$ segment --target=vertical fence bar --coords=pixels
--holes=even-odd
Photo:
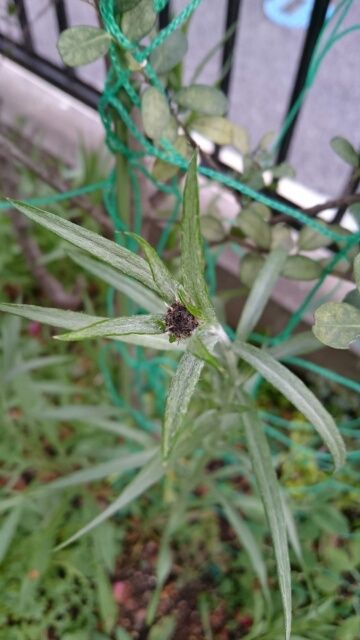
[[[229,38],[227,38],[224,44],[222,52],[222,59],[221,68],[222,70],[226,69],[221,81],[220,87],[227,96],[229,93],[232,71],[232,66],[231,61],[234,52],[238,28],[235,28]],[[238,21],[240,9],[241,0],[228,0],[227,7],[225,29],[225,33]]]
[[[304,87],[308,71],[316,44],[321,30],[324,24],[330,0],[314,0],[313,8],[301,56],[286,115],[287,116],[296,102],[300,94]],[[300,112],[299,110],[288,129],[280,144],[278,152],[277,161],[281,162],[285,160],[288,154],[294,132]]]
[[[55,0],[54,5],[56,16],[59,34],[63,31],[69,27],[68,21],[67,12],[64,0]]]
[[[64,0],[55,0],[54,5],[55,12],[59,36],[62,31],[66,30],[69,26],[68,16]],[[71,76],[75,76],[76,74],[75,69],[68,67],[66,67],[65,70],[67,74]]]
[[[170,0],[169,1],[161,11],[160,10],[159,17],[159,26],[160,30],[164,28],[169,24],[171,19],[171,15]]]
[[[18,20],[22,31],[23,42],[25,47],[28,51],[34,51],[34,45],[30,25],[24,0],[13,0],[16,7]]]

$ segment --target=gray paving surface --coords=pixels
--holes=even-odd
[[[323,62],[315,83],[307,97],[300,119],[289,158],[296,170],[297,178],[306,185],[332,195],[337,193],[344,185],[348,176],[347,168],[330,149],[329,142],[334,135],[341,135],[348,138],[357,146],[360,142],[360,31],[351,34],[335,45]],[[265,17],[263,10],[263,0],[243,0],[236,49],[233,62],[233,78],[230,97],[230,117],[236,122],[247,128],[254,143],[266,132],[279,130],[289,96],[305,33],[304,29],[290,29],[278,26]],[[192,21],[189,32],[190,53],[187,57],[185,74],[188,81],[197,64],[224,32],[226,0],[203,0]],[[56,27],[51,11],[45,9],[50,5],[49,0],[26,0],[38,52],[54,61],[59,60],[56,48]],[[85,0],[67,0],[67,6],[72,24],[96,24],[95,12]],[[80,76],[101,89],[104,78],[104,66],[101,61],[81,69]],[[205,82],[214,82],[218,78],[220,55],[215,55],[204,71],[200,79]],[[345,27],[360,22],[360,0],[355,0],[346,20]],[[187,0],[174,0],[175,9],[179,10],[187,4]],[[8,25],[14,38],[18,36],[16,29]],[[0,0],[0,8],[4,14],[5,0]]]

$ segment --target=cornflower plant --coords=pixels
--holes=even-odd
[[[253,284],[240,317],[234,340],[230,340],[217,318],[204,277],[205,264],[200,223],[196,154],[190,163],[185,183],[181,224],[181,283],[174,277],[149,243],[143,238],[132,234],[142,249],[144,258],[113,242],[53,214],[13,200],[12,205],[30,219],[96,258],[97,262],[78,253],[75,257],[77,262],[111,278],[150,314],[126,317],[106,318],[69,311],[18,304],[0,304],[0,310],[68,330],[55,338],[64,341],[107,338],[154,349],[169,350],[180,354],[178,365],[169,387],[161,433],[161,444],[157,434],[143,445],[149,449],[145,455],[136,455],[138,472],[111,505],[59,547],[72,543],[122,509],[164,478],[173,495],[179,487],[178,497],[170,500],[169,518],[163,533],[157,567],[157,586],[148,614],[148,620],[153,619],[160,591],[170,571],[171,564],[169,552],[171,537],[186,513],[186,499],[200,484],[206,487],[206,504],[220,505],[248,553],[267,602],[270,598],[265,564],[252,530],[221,489],[220,473],[212,473],[208,463],[234,451],[237,462],[236,473],[248,468],[250,458],[272,537],[285,620],[285,638],[289,640],[291,631],[291,582],[288,539],[299,553],[296,535],[288,508],[274,470],[270,448],[265,434],[254,390],[260,375],[287,398],[312,424],[332,454],[336,470],[345,462],[345,446],[333,419],[321,403],[297,376],[279,362],[283,358],[317,349],[319,343],[309,330],[273,347],[260,349],[249,343],[249,337],[265,307],[286,260],[288,250],[280,241],[269,253]],[[202,403],[199,378],[206,369],[207,397]],[[54,481],[68,487],[73,479],[65,478]],[[248,453],[238,449],[233,445],[244,442]],[[101,477],[100,469],[91,474],[92,479]]]

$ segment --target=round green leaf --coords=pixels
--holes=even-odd
[[[258,254],[254,253],[248,253],[241,259],[240,268],[240,281],[245,285],[250,288],[251,288],[254,282],[264,263],[264,258]]]
[[[293,168],[289,163],[285,162],[284,162],[272,168],[272,172],[273,178],[279,179],[285,177],[292,178],[295,176],[295,172]]]
[[[282,247],[287,249],[289,253],[293,247],[294,243],[293,241],[291,229],[287,226],[281,223],[275,225],[272,229],[271,236],[272,234],[272,240],[271,244],[272,248]]]
[[[150,56],[150,61],[155,70],[159,74],[164,74],[171,70],[182,60],[186,53],[188,45],[186,35],[180,30],[176,30],[166,38],[167,39],[153,51]]]
[[[121,26],[124,34],[128,39],[136,42],[139,41],[149,33],[155,24],[157,15],[153,7],[153,0],[141,0],[134,7],[126,12],[123,17],[121,22]]]
[[[227,111],[228,102],[224,93],[216,88],[200,84],[195,84],[190,86],[182,88],[175,96],[176,101],[180,106],[205,115],[214,116],[221,116]]]
[[[355,167],[359,167],[359,155],[351,144],[345,138],[341,137],[334,137],[331,141],[331,146],[335,153],[351,166]]]
[[[223,117],[215,116],[204,116],[195,119],[191,126],[193,129],[208,139],[216,144],[223,145],[231,144],[233,137],[233,127],[232,123]]]
[[[124,13],[136,7],[141,1],[142,0],[117,0],[117,2],[118,10],[122,13]]]
[[[232,144],[243,156],[249,152],[249,136],[245,128],[233,124],[232,127],[233,127]]]
[[[161,138],[165,139],[173,144],[176,140],[178,135],[178,126],[176,121],[174,117],[172,116],[171,115],[167,123],[164,127],[162,132],[161,133]]]
[[[330,302],[322,305],[315,311],[315,324],[313,331],[316,337],[325,344],[334,348],[343,349],[348,348],[349,344],[360,337],[360,310],[346,303],[340,303]]]
[[[180,170],[178,166],[174,164],[169,163],[157,158],[154,164],[152,174],[155,179],[162,182],[166,182],[176,175]],[[185,136],[178,136],[174,144],[175,149],[177,150],[179,154],[188,160],[190,160],[192,156],[192,150]]]
[[[205,239],[211,242],[217,242],[222,240],[226,237],[226,232],[220,220],[214,216],[205,214],[200,217],[201,232]]]
[[[266,249],[270,247],[271,241],[271,232],[268,224],[258,212],[256,209],[250,207],[242,210],[238,216],[236,223],[243,233],[247,237],[254,241],[257,246]]]
[[[111,40],[111,36],[101,28],[89,26],[77,26],[63,31],[60,36],[58,42],[58,50],[64,63],[69,66],[78,66],[90,63],[105,55],[108,51]]]
[[[146,135],[155,140],[160,139],[164,134],[165,129],[170,123],[170,117],[171,115],[166,97],[153,87],[149,87],[143,94],[141,100],[141,112],[144,129]]]
[[[271,210],[267,206],[262,203],[255,201],[254,201],[245,207],[247,211],[256,212],[265,221],[269,221],[271,217]]]
[[[309,226],[304,226],[299,233],[298,246],[300,250],[311,251],[319,248],[328,246],[332,241],[331,239]],[[327,229],[328,225],[324,222],[320,220],[317,220],[317,223]]]
[[[283,277],[294,280],[313,280],[320,277],[322,270],[321,264],[305,256],[288,256],[285,266],[282,272]]]
[[[271,145],[273,141],[275,136],[275,132],[271,131],[269,131],[262,136],[258,144],[258,148],[262,150],[267,150]]]
[[[355,288],[353,289],[347,293],[343,300],[343,302],[351,305],[360,310],[360,292],[356,289]]]

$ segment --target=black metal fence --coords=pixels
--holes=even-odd
[[[76,71],[54,63],[44,57],[40,56],[36,51],[36,41],[33,31],[33,25],[29,18],[25,0],[12,0],[7,3],[13,6],[17,21],[21,29],[22,42],[17,42],[8,36],[0,27],[0,52],[19,64],[90,106],[96,108],[99,96],[99,92],[87,83],[80,79]],[[288,105],[284,105],[284,118],[288,114],[303,88],[314,48],[325,20],[330,0],[315,0],[309,25],[305,37]],[[223,72],[221,83],[222,90],[228,95],[231,88],[232,65],[228,63],[233,55],[239,31],[238,27],[223,44],[221,62]],[[71,26],[64,0],[54,0],[48,5],[48,10],[53,12],[57,27],[58,33]],[[242,0],[227,0],[224,28],[225,33],[234,23],[241,24],[241,10]],[[286,159],[292,140],[298,116],[288,130],[282,141],[278,151],[278,160],[282,161]],[[164,28],[171,19],[172,8],[170,0],[159,16],[159,27]]]

